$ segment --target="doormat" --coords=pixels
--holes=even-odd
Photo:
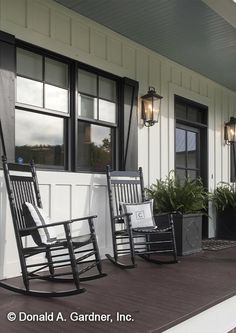
[[[212,239],[205,239],[207,240],[202,240],[202,248],[203,250],[214,251],[222,250],[228,248],[230,248],[236,246],[236,241],[232,240],[228,240]]]

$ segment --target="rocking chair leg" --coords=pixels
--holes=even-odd
[[[48,261],[49,269],[49,271],[51,275],[54,275],[55,270],[54,269],[52,262],[51,250],[50,252],[49,248],[46,252],[46,257]]]
[[[65,224],[64,226],[67,242],[68,249],[71,263],[72,273],[74,280],[75,285],[78,290],[80,289],[79,282],[80,281],[79,276],[78,267],[76,263],[76,260],[74,252],[73,245],[71,237],[70,229],[69,225]]]
[[[135,264],[135,256],[134,241],[132,231],[132,226],[130,217],[129,215],[127,219],[128,227],[128,233],[130,245],[130,249],[131,261],[134,266]]]
[[[93,246],[95,253],[95,257],[97,265],[97,269],[98,269],[100,275],[103,275],[102,270],[101,257],[100,259],[99,251],[98,247],[97,240],[95,232],[94,224],[92,219],[89,219],[88,222],[89,222],[90,230],[92,237]]]

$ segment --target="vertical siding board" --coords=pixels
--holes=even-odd
[[[150,137],[150,148],[151,150],[149,154],[150,155],[149,162],[149,183],[152,184],[158,178],[160,178],[160,122],[159,122],[152,127],[151,126],[149,133]],[[149,61],[149,86],[153,86],[156,90],[158,94],[160,94],[161,88],[161,63],[159,59],[153,56],[150,56]]]
[[[215,165],[215,148],[216,150],[215,141],[215,110],[214,93],[214,89],[211,87],[208,91],[208,96],[211,102],[211,104],[208,111],[208,167],[209,171],[208,175],[209,185],[209,190],[211,191],[214,189],[215,185],[215,178],[216,174]]]
[[[165,177],[168,174],[169,170],[169,148],[170,150],[169,143],[169,107],[168,98],[169,94],[168,90],[169,86],[169,82],[171,82],[171,67],[166,63],[162,62],[161,73],[161,83],[162,81],[161,90],[161,94],[163,97],[161,106],[160,127],[160,132],[161,137],[160,142],[160,146],[161,154],[160,152],[161,168],[161,177]],[[170,134],[173,135],[173,133]]]
[[[222,180],[222,130],[222,114],[221,116],[222,108],[222,98],[221,91],[217,86],[215,89],[215,147],[216,147],[214,159],[215,159],[215,185],[220,181]],[[227,149],[225,148],[227,147],[223,148],[223,149]]]
[[[140,125],[140,128],[138,135],[138,161],[139,165],[143,167],[144,176],[144,180],[146,184],[149,182],[149,151],[150,147],[148,146],[149,142],[149,132],[147,127],[141,125],[142,124],[141,120],[141,104],[139,99],[139,108],[138,121]],[[137,52],[136,73],[136,79],[140,84],[139,88],[139,92],[140,96],[141,96],[147,93],[149,77],[148,76],[149,60],[148,56],[146,52],[139,51]]]
[[[228,147],[224,145],[224,122],[229,120],[229,98],[228,94],[224,91],[223,92],[222,97],[222,101],[221,120],[221,135],[222,141],[221,139],[222,155],[221,163],[222,167],[222,174],[221,179],[224,181],[228,182],[230,178],[229,176],[230,164],[229,162],[230,156]]]

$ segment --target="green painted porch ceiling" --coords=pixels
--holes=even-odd
[[[230,21],[225,19],[205,3],[215,4],[217,0],[176,0],[55,0],[59,3],[81,14],[150,49],[219,83],[231,89],[236,91],[236,7],[231,0],[221,0],[221,4],[227,5],[230,9],[227,14],[233,15],[235,10],[235,24]]]

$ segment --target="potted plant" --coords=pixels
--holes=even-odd
[[[217,214],[216,217],[216,237],[219,239],[223,239],[236,240],[236,184],[231,184],[224,182],[220,182],[211,196],[211,198],[213,205],[216,209]]]
[[[201,251],[202,247],[202,217],[203,213],[206,213],[207,205],[207,193],[200,178],[196,179],[192,179],[188,178],[182,181],[171,172],[164,180],[157,180],[156,183],[151,185],[146,191],[148,197],[154,200],[154,214],[162,213],[166,212],[173,213],[173,217],[175,230],[177,253],[179,255],[186,255]]]

